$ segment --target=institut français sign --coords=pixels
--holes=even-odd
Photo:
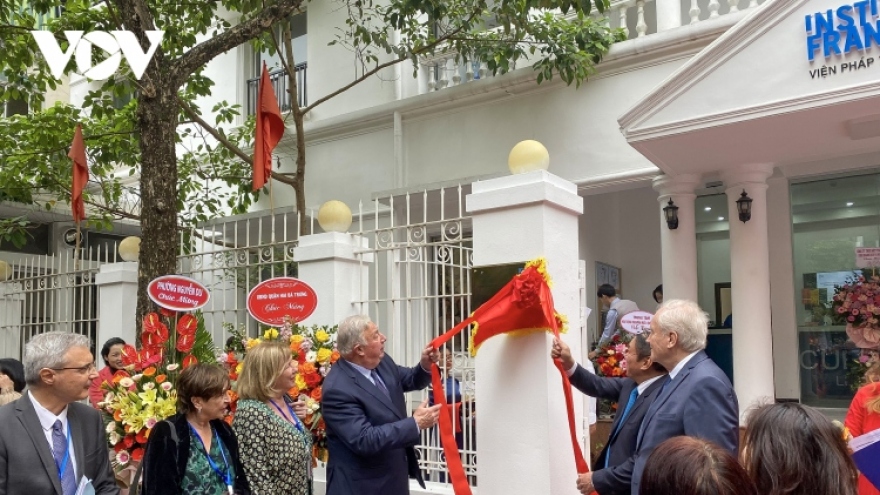
[[[880,22],[878,22],[878,0],[862,0],[844,4],[835,8],[805,16],[805,37],[808,61],[813,65],[809,70],[809,74],[812,79],[819,79],[846,73],[876,68],[880,62]],[[843,57],[859,51],[862,57],[856,59],[852,57],[844,60]],[[817,65],[824,60],[822,66]]]

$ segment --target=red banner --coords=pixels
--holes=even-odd
[[[302,321],[313,313],[317,306],[317,296],[314,290],[306,283],[298,279],[290,277],[279,277],[267,280],[259,284],[252,289],[247,298],[247,308],[252,317],[261,323],[272,326],[279,326],[285,323],[284,317],[289,317],[295,322]]]

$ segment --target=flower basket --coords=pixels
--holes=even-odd
[[[201,315],[166,313],[148,313],[144,318],[140,350],[129,344],[123,348],[123,362],[125,369],[117,371],[110,382],[104,384],[105,396],[101,403],[109,445],[113,454],[111,463],[117,476],[117,482],[129,482],[134,470],[130,468],[142,460],[150,432],[154,425],[176,413],[177,392],[175,384],[180,371],[196,362],[215,362],[213,341],[205,329]]]
[[[857,347],[868,349],[880,348],[880,276],[874,275],[867,276],[854,274],[853,278],[844,285],[835,287],[835,293],[832,304],[835,322],[846,325],[846,332]]]

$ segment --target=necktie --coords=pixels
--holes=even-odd
[[[385,385],[380,378],[378,374],[375,369],[370,371],[371,378],[372,378],[375,385],[383,392],[385,396],[390,398],[389,392]]]
[[[61,475],[60,478],[63,495],[74,495],[77,489],[73,463],[68,452],[69,444],[60,420],[56,420],[52,427],[53,456],[55,461],[56,467]],[[61,474],[62,464],[65,464],[64,469]],[[65,456],[67,459],[65,463]]]
[[[610,442],[614,437],[624,423],[627,417],[634,405],[638,397],[639,393],[637,386],[632,391],[626,404],[619,422],[618,422],[609,439],[609,446],[606,455],[604,468],[608,468],[611,451],[611,446]]]

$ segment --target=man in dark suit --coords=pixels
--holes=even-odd
[[[649,455],[661,443],[670,438],[683,435],[701,438],[716,443],[737,457],[739,436],[739,415],[737,398],[728,377],[704,352],[708,330],[708,318],[695,302],[683,300],[671,300],[662,305],[652,319],[650,333],[647,338],[652,350],[652,359],[669,370],[669,379],[647,412],[638,435],[637,448],[631,494],[638,495],[641,477]]]
[[[424,389],[430,382],[430,365],[438,360],[439,354],[429,346],[423,350],[420,363],[411,368],[396,365],[384,352],[385,337],[367,316],[357,315],[345,319],[339,325],[337,335],[337,347],[342,357],[332,368],[325,380],[322,390],[322,410],[327,429],[329,460],[327,468],[327,495],[405,495],[409,493],[409,477],[413,477],[424,487],[413,447],[421,441],[420,431],[436,425],[441,405],[426,407],[427,400],[408,417],[403,392]]]
[[[85,336],[64,332],[52,332],[34,336],[26,346],[24,361],[25,379],[29,388],[29,392],[16,401],[0,408],[0,477],[0,495],[74,495],[78,485],[83,478],[90,480],[97,495],[118,495],[119,491],[110,468],[108,446],[100,413],[89,406],[78,402],[88,397],[89,386],[97,375],[89,339]]]
[[[667,370],[651,360],[651,347],[642,335],[634,335],[625,351],[627,378],[598,377],[576,363],[567,344],[556,338],[550,353],[553,358],[559,358],[568,372],[572,385],[583,393],[593,397],[617,401],[618,405],[608,441],[595,462],[593,471],[578,476],[577,487],[584,495],[595,491],[602,495],[625,495],[630,493],[637,436],[642,420],[665,380]]]

